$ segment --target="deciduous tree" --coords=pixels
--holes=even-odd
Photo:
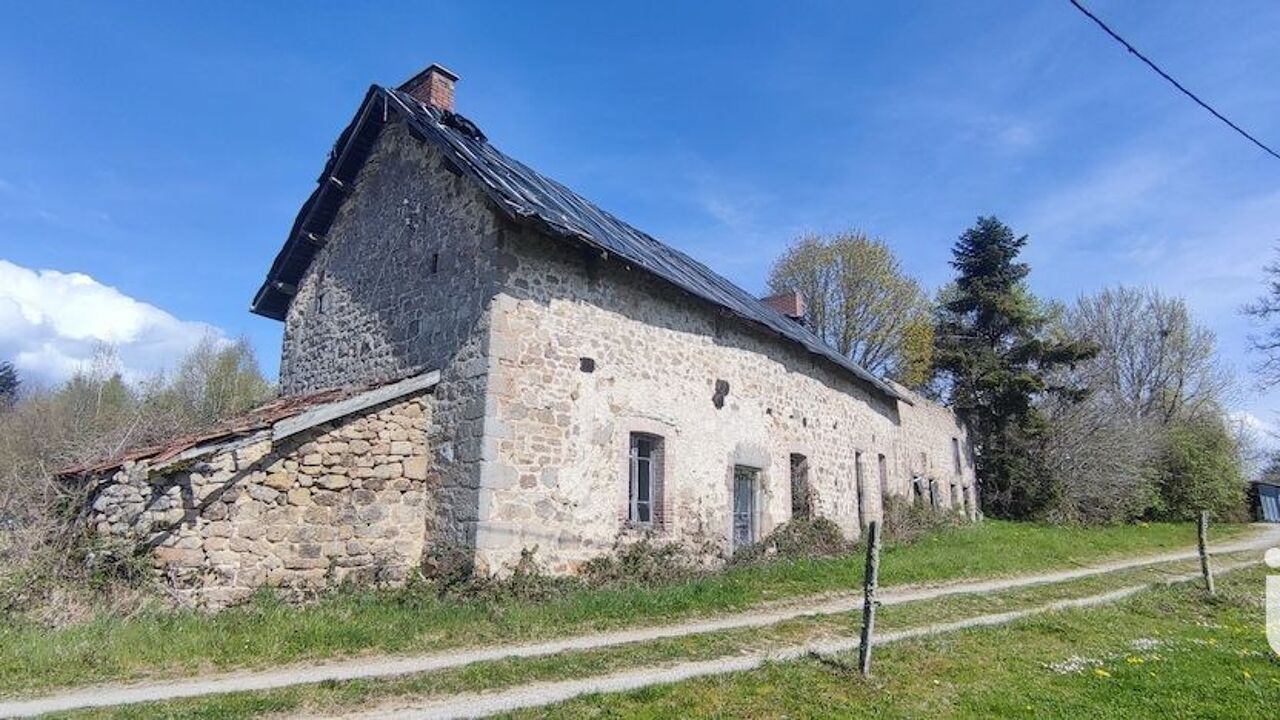
[[[815,332],[840,352],[873,373],[890,375],[907,385],[917,386],[929,377],[929,354],[921,345],[922,334],[930,316],[930,304],[919,284],[906,275],[886,243],[859,232],[848,232],[829,236],[810,235],[798,239],[773,266],[768,283],[773,293],[797,289],[806,297],[806,321]]]

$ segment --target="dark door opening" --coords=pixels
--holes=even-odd
[[[794,452],[790,457],[791,489],[791,514],[793,518],[804,519],[813,519],[813,502],[811,485],[809,477],[809,464],[806,456]]]
[[[756,521],[755,517],[756,489],[759,471],[753,468],[739,466],[734,468],[733,489],[733,516],[732,535],[733,549],[749,546],[756,541]]]

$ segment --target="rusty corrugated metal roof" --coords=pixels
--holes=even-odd
[[[199,432],[180,436],[160,444],[131,449],[119,455],[66,468],[55,473],[61,477],[95,474],[118,468],[130,461],[150,460],[154,465],[167,461],[190,449],[209,444],[226,442],[249,436],[272,427],[277,422],[300,414],[318,406],[343,400],[387,383],[372,385],[325,389],[313,393],[279,398]]]

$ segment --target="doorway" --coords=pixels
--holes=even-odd
[[[790,456],[791,490],[791,513],[793,519],[811,519],[813,515],[812,498],[812,491],[809,476],[809,465],[807,456],[793,452]]]

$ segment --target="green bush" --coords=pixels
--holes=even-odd
[[[891,495],[884,498],[883,527],[885,540],[901,543],[910,543],[927,534],[948,528],[959,527],[968,520],[959,512],[954,510],[937,509],[924,502],[914,503],[908,497]]]
[[[827,518],[820,517],[812,519],[796,518],[777,527],[761,541],[738,550],[731,559],[732,565],[743,565],[778,559],[828,558],[844,555],[852,551],[856,545],[845,540],[838,526]]]
[[[1152,513],[1154,518],[1173,521],[1194,519],[1203,510],[1209,510],[1217,520],[1241,521],[1246,519],[1245,482],[1237,446],[1228,428],[1219,416],[1180,420],[1170,427],[1156,470],[1157,501]]]
[[[625,585],[655,586],[681,581],[702,572],[691,551],[675,542],[658,543],[646,537],[630,543],[618,542],[611,553],[591,559],[580,568],[580,575],[589,586],[598,587]]]

